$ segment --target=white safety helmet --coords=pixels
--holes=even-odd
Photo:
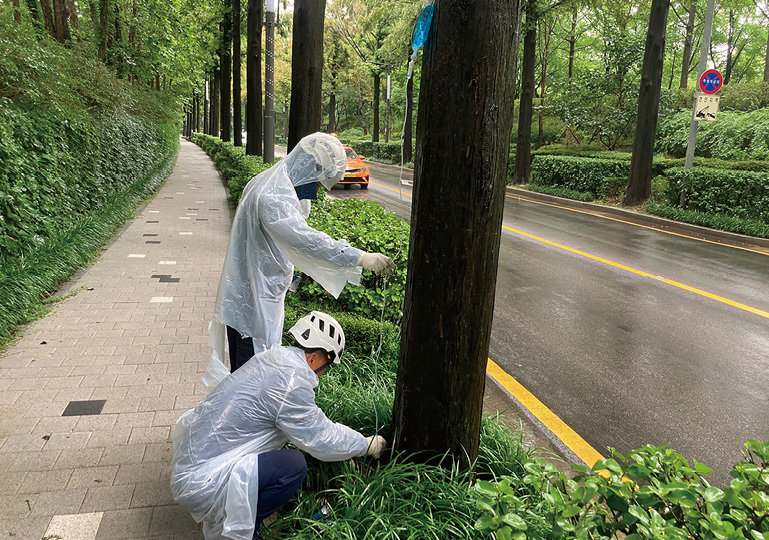
[[[345,338],[343,330],[339,323],[332,317],[324,312],[314,311],[300,319],[289,331],[299,345],[308,349],[322,349],[326,351],[333,363],[338,364],[345,347]]]

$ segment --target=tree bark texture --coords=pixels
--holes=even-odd
[[[530,180],[531,166],[531,125],[533,113],[533,99],[535,83],[536,51],[536,38],[537,18],[536,9],[531,0],[527,0],[526,9],[526,31],[524,43],[521,89],[520,95],[517,142],[514,175],[513,181],[517,184],[528,184]]]
[[[232,90],[233,112],[233,142],[234,146],[242,146],[242,113],[241,90],[241,9],[240,0],[232,0],[232,62]]]
[[[246,109],[246,127],[247,131],[246,154],[251,155],[262,155],[263,151],[262,134],[263,127],[262,114],[261,46],[263,8],[263,0],[248,0],[247,22],[246,79],[247,88]]]
[[[224,19],[221,25],[222,41],[222,48],[220,54],[220,72],[221,76],[220,87],[220,102],[221,108],[220,112],[221,140],[226,141],[231,141],[231,129],[232,125],[231,106],[232,79],[231,74],[232,52],[232,38],[231,33],[232,29],[231,16],[231,12],[225,12]]]
[[[379,111],[380,107],[381,87],[381,74],[377,72],[373,74],[373,102],[372,106],[373,110],[372,131],[372,142],[379,142],[380,120],[380,116]]]
[[[99,51],[98,55],[101,62],[106,64],[106,54],[109,36],[109,19],[110,7],[109,0],[101,0],[100,5],[99,20],[98,33]],[[41,0],[41,2],[46,2],[49,0]]]
[[[53,0],[54,19],[55,29],[55,37],[60,43],[65,44],[70,41],[71,37],[69,26],[69,17],[70,15],[66,4],[66,0]]]
[[[328,125],[328,132],[336,132],[336,93],[331,93],[329,97],[328,114],[329,118]]]
[[[14,12],[14,21],[18,24],[22,23],[21,22],[20,1],[21,0],[13,0]]]
[[[291,97],[288,142],[289,151],[305,136],[319,130],[322,122],[322,97],[323,43],[324,20],[326,0],[296,0],[294,6]]]
[[[221,80],[218,70],[214,75],[211,103],[211,135],[219,138],[220,132],[220,121],[219,117],[220,111],[220,84]]]
[[[651,193],[652,163],[655,135],[658,116],[665,50],[666,30],[670,0],[652,0],[651,10],[647,35],[639,94],[638,115],[632,153],[629,181],[622,206],[630,206],[639,204],[647,199]]]
[[[415,180],[406,297],[393,418],[397,434],[397,451],[426,451],[416,459],[428,459],[450,451],[466,469],[477,457],[484,385],[492,318],[513,107],[513,84],[508,71],[514,63],[511,52],[515,0],[489,0],[482,2],[443,0],[437,3],[424,57],[418,116]]]
[[[40,0],[41,11],[42,11],[44,25],[46,30],[52,37],[56,38],[56,34],[53,19],[53,11],[52,7],[51,0]]]
[[[683,89],[687,88],[689,75],[690,63],[692,58],[693,36],[696,13],[697,0],[691,0],[686,27],[685,37],[682,61],[680,83],[680,88]]]

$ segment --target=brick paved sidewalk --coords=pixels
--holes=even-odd
[[[178,417],[207,394],[199,381],[210,354],[207,344],[207,331],[230,230],[230,216],[223,184],[209,158],[195,145],[183,140],[178,162],[163,189],[90,268],[72,285],[77,294],[56,305],[51,315],[29,326],[24,336],[0,357],[0,470],[4,472],[0,486],[0,537],[39,540],[46,536],[65,540],[149,538],[166,539],[203,538],[196,523],[171,499],[169,486],[172,428]]]

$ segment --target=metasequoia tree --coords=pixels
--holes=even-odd
[[[623,202],[624,206],[636,205],[646,200],[651,193],[652,164],[654,143],[659,107],[667,23],[670,0],[652,0],[651,10],[647,35],[639,94],[638,115],[632,153],[629,181]]]
[[[512,38],[516,26],[517,0],[489,0],[482,2],[443,0],[437,3],[424,57],[419,101],[414,189],[405,309],[393,416],[397,434],[396,449],[421,452],[421,460],[450,451],[467,468],[477,455],[487,357],[493,310],[513,103],[513,80],[509,74],[514,65]]]
[[[323,37],[326,0],[296,0],[294,4],[292,63],[292,78],[288,141],[289,152],[298,143],[301,138],[320,129],[322,118]]]
[[[261,72],[261,44],[263,9],[263,0],[248,0],[247,17],[246,78],[247,91],[246,108],[246,127],[247,131],[246,154],[251,155],[262,155],[263,150],[262,139],[262,95]]]

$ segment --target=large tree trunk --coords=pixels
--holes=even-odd
[[[242,146],[242,113],[241,90],[241,9],[240,0],[232,0],[232,34],[233,63],[232,66],[232,89],[233,111],[233,142],[234,146]]]
[[[422,452],[415,458],[425,460],[450,452],[466,470],[477,458],[484,387],[494,300],[512,112],[513,89],[509,72],[513,62],[511,51],[515,0],[488,0],[484,2],[442,0],[436,4],[430,39],[425,49],[419,107],[414,196],[413,200],[406,300],[393,415],[397,451]]]
[[[684,45],[680,81],[680,88],[683,89],[687,88],[690,68],[690,63],[692,58],[693,38],[697,1],[695,0],[691,0],[688,15]]]
[[[214,74],[211,104],[211,135],[219,138],[220,132],[220,121],[219,117],[220,111],[220,91],[221,81],[218,69]]]
[[[98,55],[99,59],[102,63],[106,63],[106,54],[109,37],[109,19],[110,7],[109,0],[100,0],[100,7],[98,33],[99,50]],[[41,2],[46,2],[49,0],[41,0]]]
[[[66,0],[53,0],[54,21],[55,29],[55,37],[61,44],[66,44],[71,38],[68,21],[70,15],[66,4]]]
[[[232,125],[231,112],[231,90],[232,92],[231,69],[232,53],[231,48],[232,44],[231,27],[231,11],[225,12],[224,19],[221,25],[222,39],[222,48],[220,54],[220,66],[221,76],[220,87],[221,99],[220,103],[221,107],[220,113],[221,139],[225,141],[231,141],[231,129]]]
[[[413,106],[413,76],[407,79],[406,90],[406,115],[402,139],[402,163],[408,163],[412,162],[412,138]],[[413,51],[409,48],[409,58]]]
[[[526,7],[526,26],[527,30],[524,40],[524,44],[521,88],[519,110],[518,129],[514,175],[513,181],[517,184],[528,184],[530,180],[531,164],[531,129],[533,100],[535,81],[536,53],[536,35],[537,19],[536,8],[532,0],[527,0]]]
[[[670,0],[652,0],[651,10],[647,35],[639,94],[638,116],[632,154],[629,180],[622,206],[630,206],[639,204],[647,199],[651,192],[652,166],[654,143],[658,115],[665,49],[666,30]]]
[[[292,59],[292,84],[288,141],[289,151],[305,136],[319,130],[322,120],[322,83],[323,61],[323,37],[326,0],[295,0],[294,9]]]
[[[380,125],[379,111],[381,88],[381,75],[378,71],[373,74],[373,114],[372,137],[372,142],[379,142],[379,137]]]
[[[261,67],[261,44],[263,9],[263,0],[248,0],[247,25],[247,45],[246,58],[247,80],[246,119],[247,138],[246,145],[246,155],[262,155],[263,151],[262,134],[263,125],[262,118],[262,90]]]
[[[41,11],[42,11],[44,25],[46,30],[52,37],[56,38],[56,33],[54,25],[53,16],[53,11],[51,3],[51,0],[40,0]]]

